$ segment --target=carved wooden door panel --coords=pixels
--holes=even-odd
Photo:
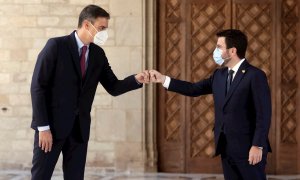
[[[158,70],[174,78],[195,82],[209,76],[216,67],[212,59],[212,55],[217,39],[215,34],[222,29],[235,28],[242,30],[247,34],[249,44],[246,56],[250,63],[264,70],[268,77],[272,93],[273,116],[270,137],[273,152],[268,158],[268,173],[300,173],[299,142],[300,133],[295,130],[300,117],[299,108],[299,88],[298,83],[300,79],[297,75],[299,71],[300,44],[299,39],[299,0],[157,0],[159,21],[158,28]],[[211,95],[192,98],[168,92],[159,85],[158,90],[157,118],[158,134],[158,163],[159,171],[168,172],[221,173],[221,164],[219,158],[210,158],[214,153],[214,146],[212,129],[214,121],[213,99]]]

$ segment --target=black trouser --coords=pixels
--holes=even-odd
[[[262,161],[255,165],[250,165],[248,161],[249,153],[252,143],[250,135],[246,134],[232,135],[224,134],[222,133],[220,137],[220,144],[222,164],[224,175],[225,180],[266,180],[266,175],[265,170],[267,153],[265,149],[263,153]]]
[[[61,140],[54,139],[52,148],[51,152],[44,153],[39,146],[39,136],[38,138],[39,133],[37,130],[35,133],[34,140],[34,144],[33,157],[32,162],[33,166],[31,170],[32,180],[50,180],[54,170],[56,164],[60,154],[62,151],[63,157],[63,164],[64,180],[84,180],[84,172],[86,160],[87,148],[87,142],[83,142],[80,133],[78,118],[77,118],[71,133],[66,139],[59,139]]]

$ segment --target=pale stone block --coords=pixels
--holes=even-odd
[[[129,164],[131,164],[133,162],[143,162],[143,152],[141,143],[131,143],[125,142],[123,143],[117,143],[116,146],[115,150],[116,160],[115,166],[117,169],[122,171],[130,169],[129,168]]]
[[[132,111],[127,111],[126,116],[126,127],[127,133],[126,131],[127,137],[127,142],[142,142],[142,134],[144,133],[143,130],[142,123],[143,125],[142,112],[141,110],[130,110]]]
[[[45,46],[47,41],[48,41],[48,38],[37,38],[31,41],[33,42],[32,48],[33,48],[39,51],[40,52],[44,46]]]
[[[137,110],[142,108],[142,90],[140,89],[136,89],[138,90],[131,91],[126,93],[126,94],[113,98],[113,108],[116,109],[133,110],[131,109]],[[132,102],[133,103],[128,103],[128,102]]]
[[[31,100],[30,95],[24,94],[17,94],[15,95],[8,95],[9,100],[9,104],[13,106],[19,105],[17,106],[26,105],[31,105]]]
[[[94,162],[96,160],[96,156],[97,152],[93,152],[89,150],[89,146],[88,149],[86,163],[87,166],[91,165],[93,161]]]
[[[116,43],[115,42],[115,30],[113,28],[109,27],[108,30],[108,38],[104,45],[100,46],[105,49],[107,47],[114,47]]]
[[[76,15],[78,14],[74,12],[76,12],[75,9],[76,11],[76,6],[72,6],[70,5],[66,6],[60,5],[62,6],[57,6],[54,5],[50,6],[50,14],[48,15],[60,15],[64,16],[64,15],[68,16],[72,15]],[[82,1],[80,2],[84,2],[86,1]]]
[[[23,152],[26,151],[31,151],[33,148],[33,143],[31,141],[27,140],[15,140],[11,141],[12,143],[12,150],[15,151],[20,151],[18,152],[23,151]]]
[[[32,39],[28,38],[23,38],[21,42],[19,38],[12,37],[14,38],[3,38],[3,42],[4,40],[5,44],[3,44],[5,49],[9,49],[14,51],[11,52],[14,53],[14,52],[19,50],[20,49],[27,49],[32,47],[32,41],[33,43]],[[11,34],[13,35],[12,32]]]
[[[100,95],[95,95],[94,102],[93,101],[93,106],[96,106],[98,108],[107,108],[112,107],[112,96],[108,94],[98,94]]]
[[[8,131],[13,133],[13,136],[10,137],[13,137],[15,139],[29,139],[28,136],[28,130],[22,129],[17,129],[14,131]],[[32,136],[32,133],[31,134]]]
[[[114,143],[112,142],[104,142],[90,141],[88,147],[89,145],[89,151],[103,152],[104,151],[114,151]]]
[[[52,16],[54,17],[48,16],[47,17],[45,16],[43,17],[38,17],[38,24],[39,26],[50,27],[57,27],[60,20],[60,18],[58,17]]]
[[[8,73],[0,73],[0,84],[6,84],[10,83],[11,79],[10,78],[10,74]]]
[[[14,23],[10,23],[6,25],[5,26],[4,24],[5,28],[1,28],[0,30],[0,34],[3,34],[2,38],[5,40],[4,43],[5,41],[4,45],[6,45],[6,39],[9,38],[22,39],[23,39],[22,35],[22,31],[23,27],[21,28],[22,27],[16,27],[12,24]],[[18,28],[21,30],[17,31]],[[6,48],[6,46],[3,47]]]
[[[13,82],[18,83],[28,83],[32,80],[30,78],[31,76],[27,73],[17,73],[13,75]]]
[[[141,47],[133,47],[130,52],[130,66],[131,72],[133,72],[138,73],[143,71],[147,69],[145,69],[143,67],[143,63],[144,59],[143,54],[143,48]]]
[[[2,17],[4,16],[0,17],[0,26],[5,26],[9,24],[10,23],[8,18],[6,17]]]
[[[113,16],[137,16],[141,17],[142,15],[142,9],[143,9],[142,5],[142,1],[140,0],[125,0],[127,1],[119,0],[111,0],[109,1],[110,5],[110,11]]]
[[[107,94],[107,92],[101,84],[99,82],[99,86],[97,88],[96,92],[97,96],[99,94]]]
[[[15,106],[13,109],[14,113],[16,116],[27,117],[31,118],[32,116],[32,110],[31,106]]]
[[[0,154],[1,160],[11,164],[15,166],[18,164],[23,165],[19,167],[19,169],[25,166],[27,167],[31,167],[32,153],[32,148],[29,152],[29,150],[20,152],[13,151],[11,150],[6,152],[4,151],[0,151]],[[14,169],[12,165],[10,169]]]
[[[30,120],[30,121],[28,121],[29,126],[26,126],[28,127],[22,130],[26,130],[26,134],[25,139],[27,139],[31,141],[33,145],[34,139],[35,130],[31,128],[30,129],[31,119]],[[21,134],[22,135],[20,132],[20,136],[16,136],[17,139],[22,139],[22,138]]]
[[[27,15],[38,15],[36,16],[43,15],[48,15],[49,13],[49,6],[47,5],[38,4],[36,5],[30,4],[32,5],[24,5],[24,14]]]
[[[143,26],[141,17],[117,17],[116,20],[115,24],[116,34],[116,40],[117,46],[142,46],[143,39],[142,34],[142,28]]]
[[[102,5],[108,5],[110,0],[94,0],[94,4],[99,6],[102,7]]]
[[[12,147],[12,141],[7,138],[6,139],[1,141],[0,151],[6,151],[7,152],[11,151]],[[2,132],[0,130],[0,136],[3,136]],[[1,157],[1,159],[3,158],[5,157]]]
[[[79,17],[79,15],[84,8],[87,4],[83,5],[78,5],[76,8],[74,13],[76,14],[76,17]]]
[[[29,49],[28,52],[27,60],[33,63],[35,63],[37,59],[39,52],[40,54],[41,49]]]
[[[27,54],[27,50],[25,49],[20,49],[17,51],[11,51],[10,56],[10,61],[26,61]]]
[[[30,94],[30,84],[23,85],[19,85],[18,83],[18,93],[23,94]],[[32,73],[31,76],[32,78]],[[31,77],[30,80],[32,79]]]
[[[27,1],[21,0],[14,0],[14,3],[17,4],[41,4],[42,0],[25,0]]]
[[[24,73],[24,72],[32,74],[30,73],[32,73],[34,69],[35,63],[29,62],[22,62],[21,65],[20,72]]]
[[[8,138],[11,139],[15,139],[16,137],[16,133],[18,132],[9,130],[2,130],[1,128],[0,135],[0,140],[2,141],[3,140],[7,140]]]
[[[86,1],[78,0],[69,0],[70,5],[71,4],[78,5],[83,5],[94,4],[93,0],[84,0]]]
[[[124,141],[126,138],[126,115],[125,111],[117,110],[99,110],[97,111],[96,122],[96,139],[99,141],[110,141],[114,142],[119,141]]]
[[[101,167],[113,167],[115,162],[115,154],[112,150],[111,152],[97,152],[96,155],[96,160],[94,162],[94,166]]]
[[[65,36],[67,33],[66,29],[62,28],[46,28],[46,37],[51,38],[56,37]]]
[[[0,0],[0,3],[4,3],[2,4],[6,3],[7,5],[7,3],[11,3],[11,0]]]
[[[8,88],[7,84],[0,84],[0,94],[14,94],[19,93],[19,85],[15,84],[10,84]]]
[[[9,102],[8,96],[5,94],[0,93],[0,104],[2,105],[10,103]]]
[[[116,31],[114,30],[115,28],[115,17],[110,17],[108,25],[108,30],[109,30]],[[109,31],[107,32],[109,33],[111,32]],[[111,36],[110,34],[108,35]]]
[[[9,62],[5,61],[1,62],[0,60],[0,67],[6,67],[4,68],[0,68],[0,74],[1,72],[6,73],[13,73],[20,72],[20,68],[21,66],[20,62],[15,61]]]
[[[68,3],[68,0],[43,0],[43,3],[47,3],[48,4],[52,3],[55,4],[60,4],[58,3],[64,4]]]
[[[11,23],[11,25],[18,27],[36,27],[37,23],[37,18],[33,16],[15,16],[17,17],[12,17],[8,18],[10,23]]]
[[[60,20],[60,21],[59,25],[63,27],[69,27],[76,28],[78,25],[78,18],[77,16],[75,17],[62,17]]]
[[[10,51],[5,49],[0,49],[0,61],[9,61],[10,59]]]
[[[11,4],[2,4],[0,7],[0,12],[2,12],[5,16],[8,15],[14,15],[14,16],[23,14],[23,6],[21,5],[13,4],[15,5]]]
[[[129,75],[134,74],[131,72],[129,72],[130,70],[130,48],[126,47],[117,47],[119,48],[112,47],[109,47],[105,48],[106,55],[113,71],[119,79],[123,79]]]

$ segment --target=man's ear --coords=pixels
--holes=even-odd
[[[82,27],[86,29],[88,29],[89,25],[89,21],[88,20],[84,20],[82,23]]]
[[[231,53],[237,55],[237,50],[234,46],[232,49],[231,47]]]

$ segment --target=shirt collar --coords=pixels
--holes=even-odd
[[[245,61],[245,58],[244,58],[240,60],[232,69],[234,72],[237,72],[242,63]],[[227,69],[230,70],[230,68]]]
[[[78,48],[81,49],[84,45],[84,44],[80,39],[78,36],[77,31],[75,31],[75,37]],[[89,49],[89,45],[87,45],[87,49]]]

